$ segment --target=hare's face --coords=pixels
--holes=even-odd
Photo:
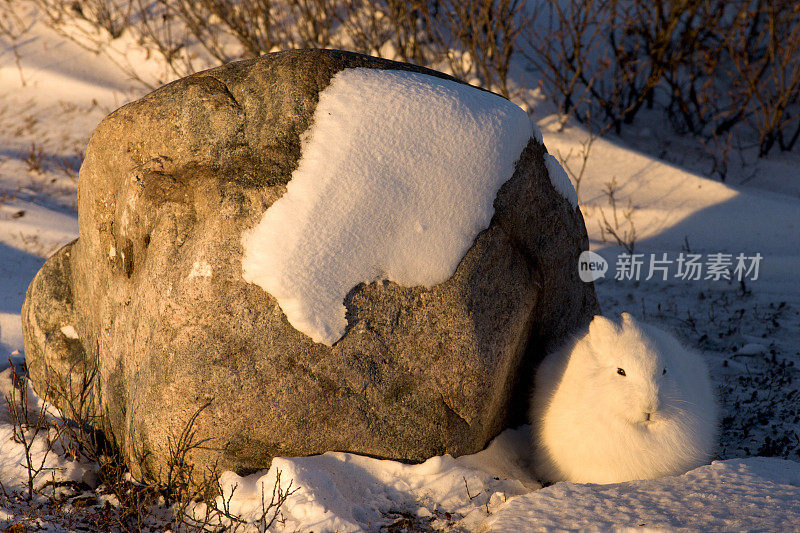
[[[629,315],[623,313],[623,322],[618,325],[602,317],[596,317],[590,326],[589,341],[594,362],[591,379],[597,394],[593,395],[593,401],[600,402],[606,413],[614,418],[623,420],[631,424],[640,424],[643,429],[658,422],[663,406],[663,393],[670,388],[671,377],[664,358],[651,339],[644,337],[640,328],[635,327]]]

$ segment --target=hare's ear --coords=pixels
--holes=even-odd
[[[633,317],[633,316],[626,312],[621,313],[622,325],[623,328],[630,327],[637,327],[637,323]]]
[[[608,342],[613,340],[619,333],[618,329],[615,323],[609,319],[600,315],[595,315],[589,326],[588,336],[591,343],[596,346],[599,347]]]

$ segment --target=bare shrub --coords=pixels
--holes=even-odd
[[[590,156],[593,144],[600,135],[589,130],[587,137],[580,143],[580,148],[574,152],[571,148],[566,154],[562,154],[559,150],[555,150],[555,154],[561,164],[573,182],[577,196],[580,200],[580,189]],[[574,158],[578,160],[577,164],[571,162]]]
[[[118,38],[130,25],[132,21],[133,9],[133,0],[86,0],[78,1],[74,0],[69,2],[71,10],[79,17],[90,22],[107,31],[112,38]]]
[[[14,56],[15,63],[17,67],[22,87],[28,85],[22,70],[21,57],[18,50],[19,40],[30,30],[31,24],[23,19],[18,10],[13,0],[0,0],[0,38],[7,41]]]
[[[61,443],[65,453],[75,459],[85,459],[96,463],[102,468],[109,458],[107,442],[99,431],[100,421],[96,413],[97,407],[94,388],[95,384],[96,368],[81,362],[74,364],[67,373],[46,373],[45,393],[51,397],[63,416]]]
[[[80,362],[73,365],[68,372],[47,374],[45,388],[52,397],[63,415],[59,425],[61,446],[68,457],[90,461],[98,466],[98,492],[112,494],[118,503],[114,512],[107,515],[104,526],[119,528],[124,531],[139,530],[149,522],[156,520],[153,515],[154,508],[161,504],[176,504],[175,518],[184,516],[183,509],[195,498],[203,496],[208,487],[201,484],[200,489],[192,489],[193,469],[187,458],[188,452],[206,442],[197,439],[194,425],[198,416],[206,406],[197,411],[175,436],[169,438],[169,455],[165,482],[154,480],[148,483],[139,483],[133,480],[122,456],[114,442],[108,440],[100,429],[102,427],[95,393],[96,369],[91,363]]]
[[[517,49],[517,40],[529,23],[524,0],[444,0],[434,3],[437,8],[435,12],[429,7],[432,20],[428,23],[434,32],[434,41],[441,54],[443,53],[452,72],[457,76],[467,80],[477,78],[479,85],[509,97],[508,76],[511,60]]]
[[[0,192],[0,205],[7,202],[11,202],[16,200],[19,189],[10,192],[6,191]]]
[[[231,511],[231,502],[237,487],[235,485],[227,495],[219,481],[220,472],[216,467],[210,468],[205,472],[198,473],[188,456],[195,450],[209,447],[213,439],[199,437],[196,426],[197,420],[212,403],[208,402],[202,405],[189,419],[178,434],[168,437],[168,446],[169,454],[164,472],[146,486],[151,494],[158,494],[164,503],[172,507],[173,516],[172,527],[174,531],[193,530],[203,531],[212,530],[235,530],[248,524],[245,520]],[[280,511],[286,501],[298,488],[293,488],[293,479],[284,487],[281,482],[281,472],[277,470],[275,482],[268,501],[264,483],[261,484],[261,513],[253,524],[258,530],[266,532],[272,525],[281,520]],[[204,503],[202,514],[196,514],[195,509],[197,503]]]
[[[213,530],[235,530],[248,524],[245,520],[231,511],[231,503],[237,488],[235,484],[227,494],[219,481],[220,472],[215,466],[199,476],[187,456],[194,450],[207,447],[212,439],[198,437],[195,425],[198,418],[206,408],[210,406],[210,402],[200,407],[188,421],[176,438],[169,438],[169,457],[167,463],[166,475],[160,476],[163,481],[153,483],[165,502],[173,507],[173,529],[178,532],[188,528],[200,531]],[[287,499],[300,488],[293,487],[293,479],[284,487],[281,482],[282,473],[279,469],[268,500],[264,482],[261,483],[261,513],[252,525],[259,531],[266,532],[272,525],[282,520],[280,511]],[[203,512],[199,514],[195,511],[197,503],[203,503]]]
[[[636,26],[636,31],[647,44],[648,54],[647,61],[659,78],[653,77],[653,84],[649,98],[652,106],[653,92],[663,80],[667,114],[676,130],[701,134],[709,124],[720,134],[730,126],[723,125],[731,118],[727,113],[735,108],[730,95],[725,92],[730,85],[719,77],[726,36],[726,20],[735,17],[736,4],[723,0],[702,1],[685,0],[673,3],[656,2],[656,11],[647,18],[647,3],[637,1],[637,13],[646,18]]]
[[[76,18],[87,22],[96,29],[103,30],[113,39],[118,38],[134,21],[134,0],[31,0],[39,9],[51,26],[61,29],[65,24]]]
[[[276,470],[276,480],[272,488],[271,494],[269,502],[266,501],[264,482],[261,485],[261,516],[256,520],[256,524],[260,532],[265,532],[274,524],[280,520],[280,510],[288,498],[297,491],[299,487],[292,488],[293,480],[290,480],[286,488],[282,488],[281,483],[281,470]]]
[[[176,73],[185,74],[192,70],[191,62],[187,60],[186,49],[199,45],[218,61],[227,62],[239,57],[255,57],[277,49],[337,47],[367,54],[429,66],[443,65],[457,76],[476,81],[482,86],[509,95],[508,74],[511,59],[516,49],[516,40],[526,23],[523,0],[374,0],[246,0],[238,3],[228,0],[157,0],[156,4],[148,6],[139,0],[143,34],[173,66]]]
[[[735,21],[728,45],[734,72],[734,91],[742,95],[741,99],[747,101],[747,120],[758,136],[759,156],[767,155],[776,145],[783,151],[792,150],[800,136],[800,3],[784,0],[761,0],[743,9]]]
[[[159,0],[167,12],[171,10],[178,16],[198,42],[203,46],[217,59],[223,62],[231,60],[232,53],[226,50],[225,36],[235,38],[241,50],[234,53],[243,57],[256,57],[282,45],[278,29],[286,15],[281,5],[271,0],[243,0],[235,2],[227,0]]]
[[[63,156],[55,157],[53,161],[55,168],[72,180],[76,180],[85,155],[83,150],[77,147],[76,147],[73,156]]]
[[[721,181],[725,181],[728,171],[728,164],[733,146],[733,131],[729,131],[719,134],[712,132],[709,139],[700,138],[700,142],[711,161],[711,167],[707,174],[711,176],[717,175]]]
[[[21,151],[19,155],[20,159],[27,165],[29,171],[37,173],[41,173],[43,169],[45,155],[42,147],[34,142],[31,142],[31,148],[27,151]]]
[[[334,9],[342,31],[343,44],[358,52],[400,60],[424,66],[444,68],[459,77],[509,97],[508,76],[511,60],[517,49],[516,43],[527,22],[524,0],[406,0],[343,0],[339,9]]]
[[[30,501],[34,497],[36,490],[35,481],[41,474],[50,470],[46,465],[51,452],[60,435],[62,428],[53,423],[47,411],[48,407],[47,397],[41,399],[36,406],[36,398],[29,395],[30,386],[26,377],[18,374],[15,365],[9,360],[11,367],[10,377],[12,386],[9,393],[4,395],[13,429],[13,440],[23,447],[25,464],[21,465],[26,469],[27,479],[27,488],[26,499]]]
[[[13,0],[0,0],[0,36],[6,38],[10,41],[15,41],[27,32],[30,26],[23,18],[15,7]]]
[[[211,60],[223,63],[242,58],[250,58],[282,48],[323,48],[332,44],[332,33],[341,0],[242,0],[136,0],[139,19],[137,27],[143,41],[164,57],[171,70],[180,77],[197,71],[198,50],[203,50]],[[201,61],[200,66],[208,66]]]
[[[527,59],[542,72],[542,88],[564,113],[597,130],[612,126],[618,134],[624,124],[630,124],[642,108],[660,106],[676,131],[695,134],[714,160],[714,169],[724,180],[734,128],[741,137],[744,125],[756,133],[761,157],[775,147],[791,151],[800,136],[800,6],[788,0],[714,0],[646,1],[595,0],[545,1],[526,31]]]
[[[790,0],[653,0],[575,0],[539,2],[529,11],[524,0],[34,0],[50,24],[72,39],[83,32],[83,44],[97,51],[129,28],[147,49],[163,57],[173,76],[183,76],[216,63],[257,56],[279,49],[335,47],[446,70],[461,78],[511,98],[509,71],[514,54],[522,53],[541,72],[542,88],[565,115],[574,116],[596,133],[612,128],[618,133],[644,109],[659,106],[675,130],[697,136],[714,160],[714,172],[725,176],[731,132],[743,125],[757,134],[760,156],[774,149],[792,150],[800,137],[800,7]],[[18,26],[3,8],[11,2],[4,0],[0,12],[6,13],[0,28]],[[64,32],[64,25],[76,18],[88,23]],[[150,86],[129,66],[130,75]]]
[[[607,182],[604,187],[604,191],[611,212],[610,219],[606,216],[605,210],[601,207],[599,209],[601,215],[602,221],[600,225],[601,239],[605,242],[607,239],[606,235],[613,237],[617,244],[623,247],[628,254],[633,254],[637,237],[635,225],[633,220],[634,208],[629,197],[627,204],[624,208],[618,206],[618,201],[616,196],[618,189],[618,185],[615,176],[611,181]]]
[[[27,478],[26,501],[31,502],[43,487],[52,487],[53,494],[48,501],[53,513],[76,524],[83,520],[75,502],[66,512],[61,507],[66,501],[56,498],[56,489],[66,484],[55,479],[37,487],[37,481],[51,469],[46,466],[51,453],[64,453],[68,459],[88,461],[97,465],[97,487],[94,493],[84,494],[81,501],[95,501],[86,510],[85,518],[100,530],[137,531],[150,530],[195,531],[236,531],[242,528],[266,531],[275,524],[284,522],[281,511],[288,498],[298,490],[291,480],[285,483],[279,470],[271,488],[261,483],[261,511],[251,523],[233,512],[231,506],[237,486],[226,492],[220,484],[218,470],[213,467],[202,473],[197,472],[189,457],[194,450],[208,447],[212,439],[198,437],[197,420],[211,403],[201,405],[181,428],[168,437],[168,457],[164,468],[156,478],[139,482],[133,479],[118,448],[98,429],[101,425],[95,396],[96,370],[93,365],[80,362],[61,375],[47,373],[43,387],[44,401],[29,396],[30,385],[28,379],[13,368],[11,378],[13,386],[6,398],[15,440],[23,445]],[[101,512],[96,494],[111,495],[114,506],[105,505]],[[47,411],[51,397],[63,416],[51,416]],[[15,493],[7,493],[0,484],[0,493],[11,502],[20,497]],[[23,521],[36,519],[36,509],[24,507],[32,512]]]
[[[712,70],[718,59],[715,51],[720,48],[714,37],[719,17],[726,4],[723,0],[704,2],[698,0],[666,1],[571,0],[567,2],[549,2],[546,9],[539,10],[526,37],[530,50],[527,58],[542,71],[545,90],[564,113],[574,115],[580,122],[612,127],[619,133],[622,125],[631,123],[642,107],[654,105],[657,88],[667,86],[668,106],[673,106],[685,114],[690,130],[696,129],[693,111],[684,100],[690,100],[685,91],[695,97],[696,87],[686,88],[683,82],[702,83],[704,72]]]
[[[194,73],[197,69],[196,63],[197,56],[189,52],[191,41],[189,30],[184,22],[179,18],[177,8],[174,2],[136,0],[139,8],[140,19],[137,28],[142,42],[152,49],[154,54],[158,54],[164,59],[167,66],[174,75],[179,77]],[[215,43],[211,42],[207,46],[213,47]]]
[[[176,437],[172,436],[168,437],[168,443],[169,457],[167,463],[167,471],[165,476],[164,487],[165,492],[179,499],[189,493],[194,482],[193,466],[187,457],[192,450],[205,447],[212,439],[198,437],[195,425],[198,418],[204,410],[210,406],[210,402],[201,406],[189,419]]]
[[[115,39],[129,27],[142,44],[163,57],[174,76],[183,76],[209,66],[209,60],[221,63],[252,57],[280,49],[334,47],[449,70],[456,75],[509,97],[508,75],[517,40],[527,23],[524,0],[241,0],[92,0],[81,2],[62,0],[33,0],[45,15],[45,20],[64,35],[95,51],[102,51],[110,39]],[[76,18],[90,23],[97,33],[81,25],[66,30],[70,20]],[[136,73],[131,71],[132,76],[142,81]]]
[[[336,2],[337,8],[332,11],[335,15],[341,31],[338,43],[356,52],[426,65],[436,62],[442,55],[441,50],[436,49],[433,42],[431,23],[435,14],[431,12],[431,3],[426,0],[379,0],[375,1],[363,0],[343,0]]]
[[[603,11],[603,0],[569,0],[565,2],[548,2],[544,8],[538,9],[525,34],[527,45],[525,56],[541,73],[540,83],[544,91],[565,115],[574,116],[582,123],[587,123],[594,110],[603,105],[599,102],[593,103],[595,96],[590,92],[596,81],[601,79],[612,66],[611,62],[599,56],[602,50],[604,32],[608,22],[608,14]]]
[[[112,495],[118,504],[102,515],[97,527],[108,530],[114,528],[124,531],[141,530],[146,523],[153,520],[153,508],[159,501],[161,494],[155,486],[133,482],[123,458],[114,443],[108,440],[100,429],[102,425],[98,414],[96,394],[96,367],[90,363],[79,362],[72,365],[67,373],[46,373],[44,389],[58,407],[62,415],[56,422],[60,430],[59,439],[61,448],[67,457],[74,460],[84,460],[97,466],[97,493]]]

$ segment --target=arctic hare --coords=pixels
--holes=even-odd
[[[618,324],[602,316],[595,316],[586,333],[545,358],[537,372],[530,410],[532,429],[534,470],[541,480],[601,483],[610,483],[680,474],[705,463],[715,445],[718,410],[705,363],[699,356],[684,348],[675,338],[655,327],[635,321],[629,314],[623,312]]]

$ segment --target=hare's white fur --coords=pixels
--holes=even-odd
[[[635,321],[629,314],[624,312],[617,323],[601,316],[595,316],[586,333],[544,359],[537,373],[530,411],[534,471],[541,480],[601,483],[610,483],[680,474],[707,462],[716,442],[718,408],[705,363],[700,356],[686,349],[672,336],[655,327]],[[617,369],[624,369],[624,377]]]

